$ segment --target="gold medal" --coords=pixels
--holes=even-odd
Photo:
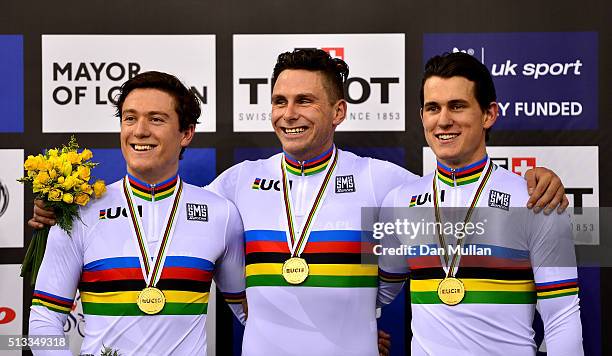
[[[309,272],[308,264],[303,258],[297,257],[292,257],[284,262],[282,269],[282,274],[284,278],[288,283],[297,285],[303,283],[307,279]]]
[[[464,299],[465,295],[465,288],[463,282],[456,278],[451,277],[447,277],[440,281],[437,291],[439,299],[445,304],[451,306],[457,305]]]
[[[154,287],[147,287],[142,290],[138,295],[137,304],[141,311],[147,314],[157,314],[164,308],[165,304],[165,297],[162,291]]]

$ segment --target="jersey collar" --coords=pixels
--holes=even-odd
[[[285,166],[288,172],[294,175],[298,175],[307,176],[316,174],[321,172],[325,170],[331,159],[333,155],[334,145],[328,149],[328,150],[318,156],[313,158],[309,160],[301,161],[296,160],[289,155],[288,153],[284,152],[284,158]]]
[[[159,183],[153,184],[149,184],[129,174],[128,175],[128,181],[131,189],[134,195],[144,200],[151,201],[158,201],[166,198],[172,196],[173,193],[177,185],[178,179],[178,174],[176,174],[172,177]]]
[[[484,158],[476,162],[461,168],[449,168],[437,160],[437,167],[436,174],[439,180],[449,186],[460,186],[470,184],[478,181],[486,165],[489,155],[485,154]]]

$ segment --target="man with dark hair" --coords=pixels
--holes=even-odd
[[[122,87],[117,107],[121,125],[120,142],[128,173],[125,178],[108,186],[107,193],[80,210],[70,236],[55,225],[51,230],[44,258],[37,280],[31,307],[29,329],[30,335],[64,335],[63,326],[71,309],[77,287],[80,293],[86,325],[81,353],[98,355],[105,346],[118,350],[120,354],[165,355],[206,355],[206,339],[205,324],[210,286],[213,277],[239,319],[243,322],[245,316],[240,302],[244,299],[244,259],[241,218],[234,205],[222,197],[183,182],[178,175],[179,156],[192,140],[200,109],[196,96],[171,75],[158,72],[145,72],[127,81]],[[71,354],[67,351],[39,351],[34,354]]]
[[[322,50],[308,49],[280,54],[274,69],[272,83],[272,124],[284,151],[265,160],[242,162],[223,172],[208,188],[233,202],[239,210],[244,222],[246,244],[246,282],[250,313],[243,340],[243,355],[378,355],[375,312],[378,275],[377,264],[362,264],[361,207],[379,207],[384,197],[394,186],[418,178],[404,169],[388,162],[362,157],[337,149],[334,144],[334,130],[346,118],[347,106],[343,88],[349,73],[347,64]],[[563,189],[557,176],[540,172],[534,202],[562,201]],[[550,190],[538,201],[548,186]],[[39,221],[50,222],[43,217]]]
[[[437,171],[415,181],[406,183],[390,192],[382,206],[405,209],[382,209],[382,223],[403,219],[408,222],[433,223],[430,219],[435,216],[435,229],[423,230],[418,236],[393,233],[383,238],[384,251],[407,251],[403,254],[382,253],[379,262],[381,274],[388,277],[380,286],[378,300],[384,304],[391,301],[400,291],[404,280],[409,276],[412,311],[412,355],[507,355],[536,355],[536,347],[532,326],[536,305],[544,323],[546,347],[549,355],[583,355],[575,253],[568,214],[534,214],[523,207],[529,199],[524,179],[494,164],[486,154],[485,133],[496,121],[498,112],[493,81],[486,67],[473,57],[462,52],[432,57],[426,65],[421,92],[421,114],[425,137],[437,160]],[[410,198],[430,194],[431,201],[425,200],[419,209],[410,203]]]
[[[348,66],[342,60],[332,58],[323,50],[297,50],[279,55],[272,77],[272,124],[284,152],[263,160],[242,162],[221,174],[208,188],[235,202],[243,218],[246,243],[246,281],[249,312],[243,342],[243,355],[378,355],[375,311],[378,282],[377,264],[362,263],[363,243],[361,229],[361,207],[381,207],[383,197],[395,186],[418,179],[415,175],[391,163],[371,158],[362,158],[334,146],[334,130],[346,117],[347,107],[343,88],[348,75]]]
[[[184,131],[188,130],[190,126],[194,126],[199,123],[198,120],[201,114],[200,100],[195,96],[193,92],[183,85],[178,78],[165,73],[154,71],[148,71],[134,77],[123,84],[115,105],[116,110],[115,116],[121,119],[123,105],[129,93],[135,89],[158,89],[170,95],[174,98],[174,107],[179,119],[179,131]],[[180,153],[179,159],[181,159],[185,149],[183,146]]]

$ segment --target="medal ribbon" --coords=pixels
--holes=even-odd
[[[335,148],[334,156],[327,169],[327,171],[307,217],[303,222],[300,237],[296,240],[294,224],[294,220],[292,212],[292,202],[287,174],[284,160],[281,156],[282,191],[283,193],[282,197],[286,215],[289,235],[289,239],[288,243],[292,257],[298,257],[304,249],[311,231],[309,231],[318,213],[320,205],[324,199],[327,189],[326,189],[337,164],[338,150]]]
[[[455,253],[452,258],[450,266],[449,264],[447,252],[448,252],[444,236],[441,229],[442,224],[438,198],[437,175],[436,171],[433,178],[433,200],[437,232],[440,245],[445,252],[444,259],[445,264],[444,268],[448,268],[447,273],[447,278],[455,276],[454,275],[453,271],[458,260],[459,253]],[[485,174],[481,175],[477,189],[473,193],[473,197],[469,208],[464,220],[464,230],[466,225],[470,220],[473,212],[491,175],[493,168],[493,164],[488,160]],[[465,237],[458,239],[457,246],[460,248]]]
[[[139,257],[145,280],[147,287],[155,286],[161,275],[166,256],[167,247],[172,239],[174,230],[176,226],[175,221],[183,187],[182,180],[179,178],[178,186],[173,193],[173,202],[167,213],[165,226],[158,247],[156,260],[151,270],[148,251],[141,219],[135,207],[133,194],[129,186],[127,175],[123,183],[123,189],[128,208],[133,233],[140,253]]]

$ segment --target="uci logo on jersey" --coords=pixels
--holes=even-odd
[[[355,192],[355,186],[354,179],[353,175],[349,175],[347,176],[336,176],[335,192],[338,193],[342,193]]]
[[[251,187],[254,190],[263,190],[265,191],[273,189],[277,191],[280,191],[281,187],[280,180],[278,180],[255,178],[255,179]],[[290,190],[292,187],[292,182],[290,179],[289,182]]]
[[[511,195],[510,194],[497,191],[493,190],[490,190],[488,205],[490,207],[499,208],[508,211],[509,209],[510,203],[510,199]]]
[[[412,196],[409,205],[409,207],[419,206],[424,204],[427,202],[432,202],[432,194],[428,192],[421,194]],[[440,202],[444,202],[445,196],[445,190],[441,190],[440,193]]]
[[[114,207],[116,208],[101,209],[99,212],[99,218],[100,220],[107,219],[114,219],[120,217],[118,216],[128,217],[126,208],[120,207]],[[142,206],[138,204],[137,208],[139,216],[142,218]]]
[[[197,221],[201,221],[208,222],[208,208],[206,204],[202,204],[186,203],[187,220]]]

